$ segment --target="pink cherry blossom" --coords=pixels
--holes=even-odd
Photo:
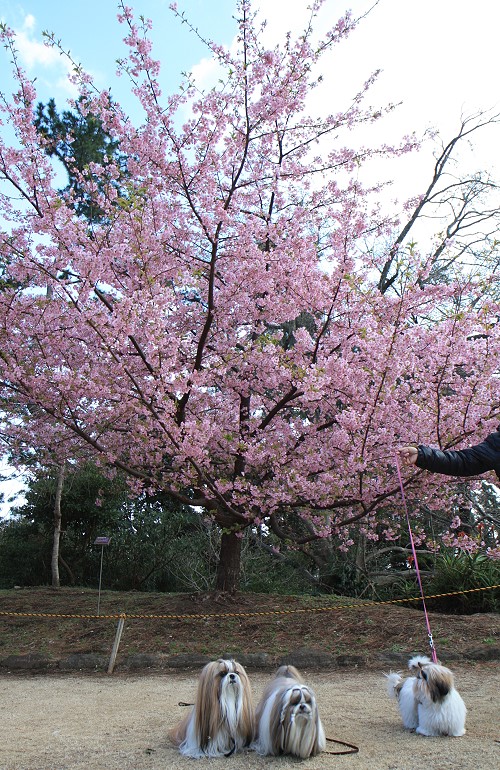
[[[144,489],[162,489],[183,502],[203,507],[229,538],[263,522],[286,538],[292,516],[303,522],[303,541],[336,536],[341,550],[351,547],[360,532],[369,540],[397,540],[401,525],[394,455],[401,444],[422,442],[447,447],[479,439],[498,423],[499,304],[486,271],[436,275],[433,248],[396,241],[400,228],[395,212],[384,213],[372,196],[381,186],[364,189],[359,171],[372,156],[397,157],[418,147],[415,137],[403,137],[400,146],[361,149],[348,146],[352,130],[383,113],[363,104],[375,77],[370,77],[351,105],[321,118],[306,114],[306,100],[322,55],[357,26],[349,13],[316,45],[312,30],[274,50],[262,50],[249,1],[239,2],[240,34],[236,53],[208,43],[224,72],[217,87],[202,95],[188,83],[184,92],[164,98],[158,80],[161,67],[149,40],[150,22],[136,23],[133,9],[121,4],[120,17],[128,53],[119,65],[146,117],[137,127],[83,71],[74,73],[90,112],[99,116],[128,159],[128,175],[120,190],[115,163],[91,164],[79,181],[103,213],[102,221],[90,224],[75,214],[73,198],[59,194],[55,173],[30,119],[37,101],[35,86],[17,64],[13,31],[3,29],[2,38],[12,56],[15,85],[12,99],[0,105],[6,136],[0,140],[0,255],[5,280],[0,293],[0,366],[3,434],[14,454],[36,451],[39,458],[93,456],[105,466],[127,471],[133,495]],[[451,486],[428,475],[407,491],[429,510],[445,505]],[[386,291],[379,288],[383,264],[397,265],[396,279]],[[408,212],[421,205],[421,199],[410,202]]]

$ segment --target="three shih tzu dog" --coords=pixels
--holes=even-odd
[[[200,675],[195,702],[191,710],[169,733],[170,738],[182,754],[192,758],[229,756],[246,748],[265,756],[289,755],[302,759],[316,756],[326,749],[326,739],[314,691],[305,683],[296,668],[289,665],[281,666],[265,689],[255,711],[252,706],[252,693],[249,679],[243,666],[232,659],[221,658],[206,665]],[[453,673],[441,664],[431,662],[426,656],[417,656],[409,660],[410,676],[404,678],[398,673],[387,674],[387,690],[390,697],[397,701],[404,727],[424,736],[462,736],[465,732],[466,706],[455,688]]]

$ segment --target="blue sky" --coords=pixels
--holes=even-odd
[[[341,94],[359,85],[372,70],[381,67],[384,71],[376,93],[406,104],[400,112],[400,123],[406,129],[410,123],[420,126],[425,123],[451,124],[462,108],[491,107],[500,103],[498,88],[500,69],[497,52],[500,9],[494,0],[418,0],[380,0],[348,42],[336,51],[329,74],[332,102]],[[63,63],[56,53],[44,60],[41,54],[42,30],[51,30],[94,77],[99,87],[110,87],[118,99],[125,91],[126,83],[115,79],[115,60],[126,51],[122,43],[123,29],[116,21],[117,3],[113,0],[73,0],[67,3],[56,0],[0,0],[0,18],[19,32],[22,53],[30,73],[37,76],[41,99],[65,98]],[[156,54],[162,61],[162,83],[167,91],[175,90],[181,79],[181,72],[197,64],[206,54],[204,47],[169,10],[170,0],[127,0],[137,13],[153,19],[153,38]],[[235,0],[178,0],[178,7],[205,36],[229,46],[235,33]],[[308,0],[255,0],[255,7],[263,6],[262,15],[268,22],[268,39],[275,43],[289,29],[296,30],[307,15]],[[329,26],[350,6],[356,16],[365,13],[376,0],[326,0],[320,19],[320,28]]]
[[[115,61],[127,52],[122,40],[127,28],[117,22],[117,3],[113,0],[73,0],[67,3],[56,0],[0,0],[0,17],[19,33],[21,51],[30,72],[37,74],[41,100],[45,101],[52,96],[66,98],[67,92],[61,83],[65,71],[56,53],[44,60],[40,47],[43,31],[53,32],[65,50],[70,50],[72,56],[94,75],[97,86],[103,88],[113,85],[113,93],[121,91],[125,94],[126,83],[115,78]],[[162,61],[162,79],[167,91],[175,90],[180,82],[182,73],[207,54],[203,44],[177,19],[169,8],[170,0],[128,0],[127,5],[133,7],[137,14],[154,20],[153,39],[157,55]],[[233,18],[234,0],[181,0],[179,7],[206,36],[224,44],[230,44],[237,28]]]
[[[462,114],[470,114],[480,109],[500,109],[500,66],[498,52],[498,31],[500,27],[500,4],[490,0],[380,0],[355,33],[324,63],[324,81],[321,106],[333,112],[346,106],[372,71],[379,68],[384,71],[368,100],[368,104],[402,103],[401,107],[372,132],[374,141],[392,141],[414,130],[421,134],[428,127],[438,128],[448,140],[457,128]],[[125,29],[116,22],[117,6],[115,0],[0,0],[0,19],[18,32],[21,60],[31,77],[36,77],[41,102],[54,97],[60,110],[69,94],[63,59],[56,53],[47,53],[42,46],[42,30],[52,31],[66,49],[91,72],[98,88],[110,88],[115,99],[122,102],[128,91],[125,78],[117,81],[115,60],[127,52],[121,40]],[[154,55],[162,61],[162,85],[165,93],[175,92],[182,79],[181,73],[194,67],[201,83],[211,70],[205,47],[169,10],[170,0],[127,0],[136,12],[153,20]],[[177,4],[204,36],[230,46],[236,31],[235,0],[178,0]],[[307,17],[308,0],[256,0],[255,7],[262,6],[261,14],[267,21],[267,41],[274,46],[287,30],[297,31]],[[498,127],[482,133],[466,162],[496,170],[500,178],[499,154],[500,136]],[[319,22],[319,31],[324,31],[350,7],[355,16],[363,15],[376,0],[326,0]],[[427,180],[432,162],[432,151],[429,147],[426,155],[405,174],[406,194],[417,194]],[[5,58],[0,58],[0,73],[5,71]],[[8,493],[15,485],[2,486]],[[0,89],[7,88],[2,75]]]
[[[418,0],[326,0],[317,26],[323,32],[350,7],[356,17],[376,5],[348,41],[339,46],[325,63],[323,105],[335,111],[346,105],[372,71],[381,67],[383,72],[370,97],[370,103],[380,105],[389,102],[404,103],[381,127],[380,140],[389,141],[415,130],[420,133],[430,126],[439,128],[448,139],[456,129],[462,113],[500,107],[498,39],[500,24],[500,4],[489,0]],[[75,0],[65,3],[54,0],[0,0],[0,17],[18,32],[21,55],[30,74],[37,77],[40,100],[46,101],[53,96],[60,107],[69,96],[63,59],[54,51],[48,56],[41,46],[43,29],[52,31],[93,76],[98,87],[111,89],[113,96],[129,110],[126,79],[115,78],[115,60],[127,51],[122,42],[124,28],[116,22],[117,6],[116,0]],[[206,48],[169,10],[170,0],[127,0],[136,12],[153,20],[154,55],[162,61],[161,87],[168,93],[177,90],[183,71],[195,68],[201,80],[210,70]],[[229,46],[236,31],[235,13],[236,0],[178,0],[179,11],[184,12],[203,35]],[[297,31],[306,19],[308,0],[254,0],[254,7],[259,8],[268,25],[267,40],[274,45],[288,30]],[[491,164],[499,138],[485,136],[481,147],[476,150],[477,159]]]
[[[432,106],[434,93],[440,90],[445,77],[447,88],[441,95],[445,101],[461,92],[467,98],[486,89],[498,80],[497,37],[500,13],[494,0],[476,0],[472,3],[459,0],[379,0],[378,5],[363,23],[351,46],[355,52],[349,68],[361,71],[382,66],[393,85],[405,82],[413,89],[420,81],[420,91],[428,91]],[[117,3],[113,0],[75,0],[65,3],[54,0],[0,0],[0,18],[19,31],[24,32],[33,45],[41,40],[42,30],[52,30],[81,62],[93,72],[104,88],[113,76],[114,60],[123,53],[122,29],[116,21]],[[181,71],[191,67],[205,54],[203,47],[173,15],[169,8],[170,0],[127,0],[137,13],[154,19],[153,35],[170,87],[175,87]],[[178,0],[178,6],[203,33],[221,43],[229,44],[235,32],[235,0]],[[273,37],[295,26],[296,19],[305,18],[308,0],[256,0],[255,7],[263,6]],[[376,0],[326,0],[322,17],[325,24],[336,19],[350,6],[356,15],[364,13]],[[56,68],[38,68],[42,83],[49,85]]]

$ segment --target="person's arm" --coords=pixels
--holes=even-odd
[[[423,445],[416,447],[403,447],[400,452],[404,464],[414,464],[420,468],[445,475],[466,477],[481,474],[490,470],[495,470],[500,476],[500,432],[496,431],[488,436],[485,440],[479,444],[463,450],[447,450],[443,451]]]
[[[453,476],[461,476],[465,477],[477,475],[493,469],[500,464],[500,452],[496,452],[496,458],[485,441],[481,444],[462,450],[449,450],[443,451],[431,448],[424,445],[419,445],[416,466],[437,473]]]

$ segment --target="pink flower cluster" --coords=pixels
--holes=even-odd
[[[484,434],[500,396],[498,300],[487,293],[488,273],[440,274],[431,245],[399,238],[403,224],[372,195],[385,181],[366,189],[361,182],[363,164],[375,157],[397,157],[416,148],[416,139],[404,137],[398,146],[374,148],[349,146],[355,127],[370,124],[385,112],[365,105],[364,97],[377,78],[369,78],[349,108],[334,109],[334,83],[329,84],[332,106],[324,117],[309,116],[306,102],[323,56],[355,28],[349,13],[318,41],[312,28],[270,51],[263,48],[249,2],[238,2],[239,36],[235,51],[207,43],[222,72],[218,85],[202,94],[189,81],[178,95],[163,97],[159,84],[160,60],[154,58],[148,21],[135,22],[133,10],[122,4],[119,20],[125,27],[128,52],[120,64],[146,119],[136,127],[82,71],[75,74],[90,113],[99,117],[127,160],[126,175],[116,162],[92,165],[79,177],[84,194],[98,205],[103,218],[92,224],[75,214],[75,198],[60,195],[54,170],[31,120],[38,94],[15,58],[15,35],[5,28],[1,36],[13,59],[14,95],[0,105],[7,131],[0,141],[0,257],[3,283],[0,293],[0,372],[2,434],[20,458],[27,449],[40,459],[92,457],[129,475],[132,493],[161,488],[180,501],[201,507],[226,531],[262,524],[302,543],[334,535],[343,551],[364,535],[370,541],[397,539],[399,495],[393,455],[398,446],[416,441],[449,445]],[[418,498],[430,511],[445,499],[447,486],[420,475]],[[458,518],[443,543],[470,552],[481,544],[457,531]],[[408,209],[414,213],[423,202],[417,198]],[[452,243],[442,246],[452,262]],[[312,5],[313,19],[322,3]]]

